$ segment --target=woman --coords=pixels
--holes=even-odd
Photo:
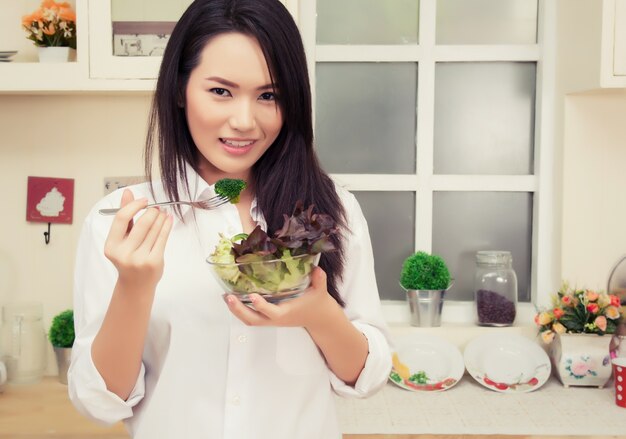
[[[278,0],[196,0],[177,23],[165,52],[152,107],[146,150],[146,171],[150,181],[153,149],[158,147],[161,181],[137,185],[103,198],[86,218],[78,249],[75,286],[76,337],[69,377],[70,396],[79,411],[108,424],[124,419],[134,438],[341,438],[332,391],[344,396],[365,397],[383,386],[390,368],[390,354],[374,276],[372,252],[366,223],[354,196],[336,186],[320,168],[313,149],[310,90],[303,47],[295,22]],[[223,232],[227,236],[250,231],[258,224],[271,234],[282,226],[284,213],[291,213],[298,199],[333,217],[343,232],[334,240],[338,252],[322,255],[320,266],[312,273],[312,285],[302,296],[277,304],[268,303],[260,295],[252,295],[254,309],[246,306],[233,296],[224,297],[204,263]],[[152,200],[202,199],[214,195],[213,184],[224,177],[244,179],[248,184],[239,202],[208,211],[180,208],[174,216],[145,205]],[[123,206],[114,218],[98,215],[97,209]]]

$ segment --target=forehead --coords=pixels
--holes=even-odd
[[[243,86],[252,86],[256,87],[270,83],[270,73],[261,48],[259,44],[255,38],[239,33],[224,33],[210,39],[202,50],[199,63],[192,74],[198,74],[205,78],[216,76],[229,80]]]

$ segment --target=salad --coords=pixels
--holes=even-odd
[[[285,292],[301,290],[309,286],[309,275],[318,262],[321,253],[336,251],[331,237],[338,232],[334,221],[329,215],[313,213],[314,205],[304,210],[302,201],[298,201],[291,216],[284,215],[284,226],[271,237],[258,225],[250,234],[239,234],[229,238],[222,234],[214,251],[208,259],[216,275],[229,290],[235,293],[245,294],[254,292],[268,295]]]

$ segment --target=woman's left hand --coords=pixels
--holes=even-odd
[[[226,303],[233,314],[246,325],[253,326],[273,326],[314,328],[324,324],[325,318],[330,313],[335,312],[339,306],[327,290],[326,273],[317,266],[311,274],[311,286],[298,297],[275,304],[269,302],[257,293],[249,295],[253,308],[245,305],[234,295],[227,295]]]

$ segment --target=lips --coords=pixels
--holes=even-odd
[[[241,155],[246,153],[251,150],[256,141],[257,140],[245,139],[234,139],[220,138],[220,142],[223,144],[224,150],[231,154],[236,155]]]

